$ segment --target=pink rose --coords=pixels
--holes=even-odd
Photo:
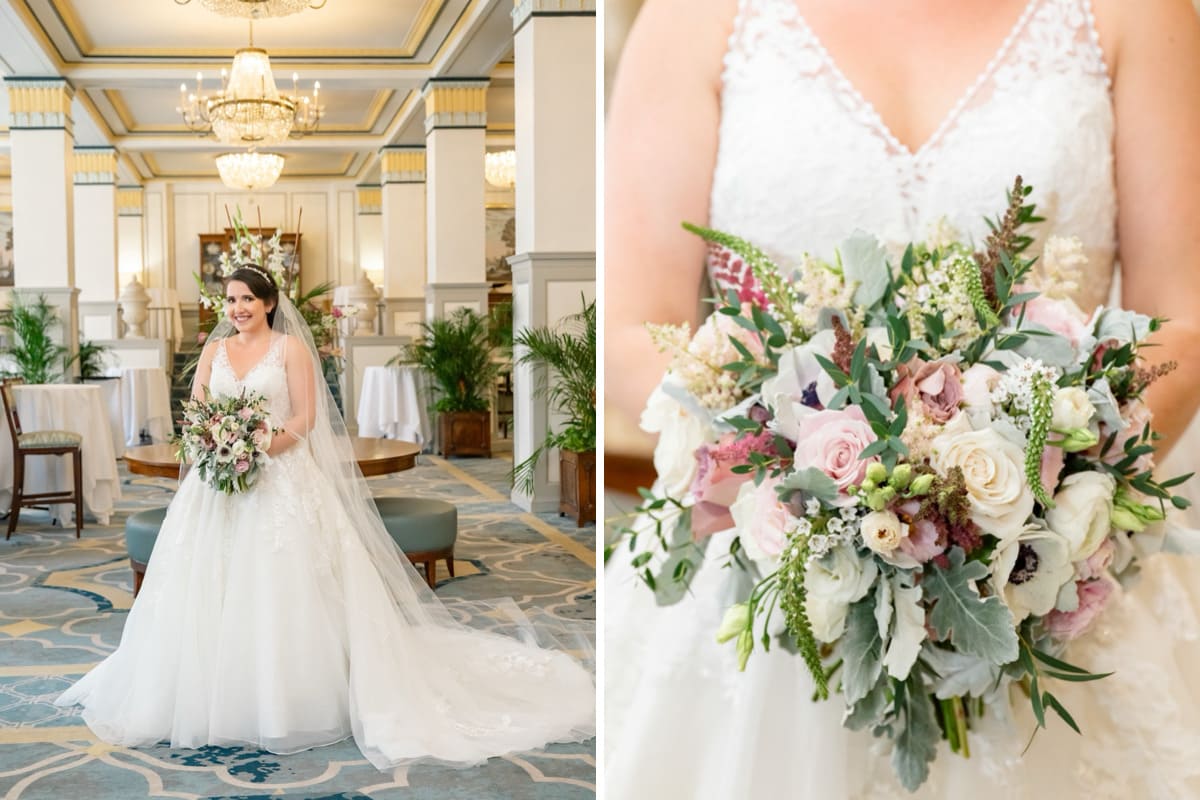
[[[773,436],[766,432],[755,436],[746,436],[739,439],[735,433],[724,434],[715,445],[703,444],[696,450],[697,469],[690,491],[695,499],[691,516],[693,536],[697,540],[734,526],[734,521],[729,509],[735,500],[741,485],[751,478],[752,474],[737,474],[732,472],[733,467],[748,463],[749,451],[774,452]]]
[[[248,407],[244,407],[238,410],[239,417],[243,420],[249,420],[253,415],[253,410]]]
[[[798,423],[798,438],[794,454],[794,465],[796,469],[815,467],[833,479],[842,495],[840,505],[847,505],[853,502],[846,494],[848,487],[862,483],[868,465],[878,458],[860,459],[860,453],[877,439],[861,409],[857,407],[848,407],[842,410],[823,410],[801,418]]]
[[[925,409],[925,415],[934,422],[944,424],[956,415],[964,398],[964,393],[959,370],[953,364],[942,361],[927,362],[917,358],[899,366],[897,373],[900,379],[889,394],[893,402],[902,395],[905,399],[910,409],[918,399]]]
[[[1107,578],[1077,582],[1078,600],[1078,607],[1075,611],[1063,612],[1052,610],[1044,619],[1044,624],[1048,633],[1057,638],[1067,640],[1076,639],[1088,630],[1105,607],[1114,591],[1115,582]]]
[[[762,561],[773,563],[782,552],[787,541],[788,531],[795,528],[796,520],[785,505],[781,503],[776,488],[780,482],[780,478],[767,478],[756,487],[743,488],[731,510],[739,531],[740,537],[747,556],[756,562]]]
[[[1087,319],[1075,303],[1068,299],[1053,299],[1040,295],[1024,304],[1024,318],[1026,322],[1038,324],[1051,331],[1063,335],[1076,349],[1089,332]],[[1020,291],[1027,291],[1025,287],[1020,287]]]
[[[1081,580],[1087,580],[1101,578],[1112,563],[1114,559],[1116,548],[1115,542],[1110,538],[1105,540],[1093,554],[1084,561],[1076,564],[1077,577]]]
[[[235,463],[235,470],[238,474],[242,474],[248,471],[250,467],[250,460],[243,458],[238,458]]]

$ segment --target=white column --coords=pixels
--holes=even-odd
[[[487,79],[431,79],[424,88],[426,111],[426,217],[427,223],[426,318],[441,317],[460,307],[468,307],[482,314],[487,314],[487,295],[485,241],[485,182],[483,176],[485,145]]]
[[[416,337],[421,332],[417,324],[422,320],[426,264],[426,220],[425,147],[388,147],[381,150],[383,267],[381,286],[386,308],[382,329],[385,335],[406,335]]]
[[[116,183],[116,150],[110,147],[76,148],[74,155],[74,197],[75,275],[79,296],[80,336],[88,340],[118,338],[120,331],[118,304],[118,251]]]
[[[56,77],[34,78],[4,78],[8,93],[11,155],[14,239],[14,293],[29,301],[42,294],[57,309],[63,324],[55,334],[74,353],[78,340],[77,292],[75,288],[74,251],[73,123],[70,115],[73,90],[65,79]]]
[[[518,0],[514,10],[516,183],[516,255],[510,260],[513,265],[514,329],[557,324],[560,319],[581,310],[581,301],[595,298],[595,0]],[[545,401],[533,395],[540,374],[529,366],[514,369],[514,464],[525,460],[544,439],[548,428],[562,422],[551,417]],[[537,467],[533,495],[514,489],[511,499],[522,508],[539,512],[557,510],[559,489],[558,453],[547,453]]]

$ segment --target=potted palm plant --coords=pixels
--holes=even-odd
[[[556,328],[542,327],[524,329],[514,337],[514,346],[522,351],[516,363],[545,367],[535,391],[548,399],[551,412],[564,416],[566,420],[558,430],[551,428],[538,448],[513,470],[513,483],[532,495],[536,464],[549,450],[558,449],[560,462],[560,513],[574,516],[578,526],[595,521],[596,373],[596,309],[594,301],[585,304],[581,312],[564,318]]]
[[[43,294],[35,302],[25,302],[15,295],[7,314],[0,318],[0,326],[7,331],[9,343],[3,350],[3,354],[13,366],[12,371],[31,384],[44,384],[60,380],[70,363],[67,359],[68,348],[57,342],[51,336],[52,329],[61,324],[54,307],[49,304]]]
[[[416,364],[430,376],[437,399],[433,407],[438,414],[439,435],[442,453],[447,456],[460,455],[474,455],[491,456],[491,426],[489,403],[492,386],[499,372],[499,365],[493,361],[488,319],[467,308],[460,308],[448,317],[437,318],[420,323],[422,336],[407,347],[401,358],[392,360]]]

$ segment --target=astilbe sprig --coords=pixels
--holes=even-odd
[[[803,324],[793,308],[799,301],[792,284],[783,276],[778,266],[759,248],[744,239],[708,228],[684,222],[683,227],[711,244],[717,244],[727,248],[743,258],[773,308],[774,313],[796,336],[804,330]]]

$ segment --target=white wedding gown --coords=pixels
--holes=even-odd
[[[417,610],[421,602],[440,608],[413,572],[410,585],[384,585],[381,569],[353,525],[335,488],[322,478],[309,447],[299,443],[269,462],[257,483],[244,495],[225,495],[209,487],[194,470],[182,482],[161,527],[141,591],[128,616],[118,649],[57,699],[59,705],[83,704],[85,722],[105,741],[130,747],[166,742],[176,747],[242,743],[285,754],[353,737],[365,756],[379,768],[426,759],[465,765],[558,741],[581,741],[594,734],[594,683],[587,670],[567,654],[543,649],[508,636],[438,624]],[[260,362],[239,381],[221,343],[214,359],[210,387],[214,395],[238,395],[244,390],[264,394],[273,420],[286,420],[292,415],[280,336]],[[396,595],[409,598],[410,612],[392,613]]]
[[[1085,732],[1080,738],[1052,715],[1027,755],[1020,755],[1034,727],[1026,699],[1020,697],[1012,724],[994,718],[972,734],[969,762],[941,746],[930,779],[915,796],[904,791],[892,777],[887,742],[841,728],[842,698],[814,704],[808,672],[800,658],[778,649],[755,651],[744,674],[738,672],[733,644],[717,645],[714,638],[725,608],[747,595],[747,579],[715,556],[700,567],[688,596],[674,606],[658,607],[618,549],[607,569],[605,603],[606,785],[609,797],[622,800],[760,798],[1057,798],[1176,800],[1200,796],[1200,593],[1195,586],[1200,562],[1166,554],[1151,557],[1138,583],[1110,606],[1097,628],[1067,651],[1069,660],[1114,675],[1097,683],[1052,687]],[[1015,174],[1022,174],[1045,221],[1037,232],[1079,236],[1091,261],[1076,298],[1085,309],[1107,301],[1113,278],[1116,212],[1112,144],[1114,119],[1108,78],[1088,0],[1032,0],[993,58],[927,143],[914,153],[898,142],[869,103],[850,84],[789,0],[742,0],[724,64],[719,147],[711,195],[711,227],[747,238],[787,265],[806,251],[825,256],[857,227],[898,243],[923,238],[940,217],[978,241],[988,232],[982,216],[1000,214]],[[1184,443],[1162,475],[1182,473],[1198,449]],[[709,541],[708,554],[728,553],[731,530]]]

